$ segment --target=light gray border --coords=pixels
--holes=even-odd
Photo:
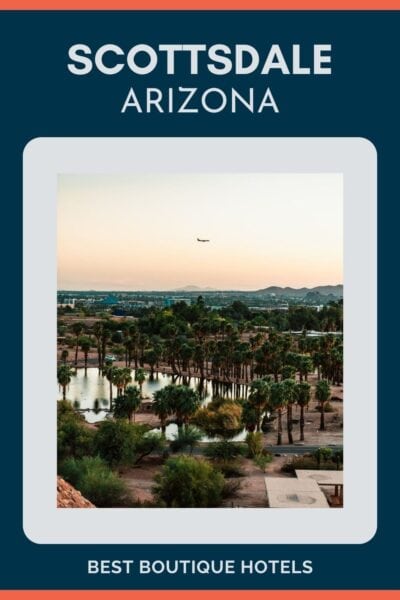
[[[377,290],[376,277],[377,249],[376,242],[377,158],[374,146],[364,138],[37,138],[28,143],[24,151],[24,349],[24,413],[23,526],[28,539],[38,543],[365,543],[374,536],[377,524],[377,495],[376,336]],[[183,173],[208,172],[343,173],[344,189],[345,388],[345,505],[343,509],[278,509],[57,509],[55,484],[56,464],[56,405],[54,397],[54,384],[56,369],[56,227],[57,175],[61,173],[128,173]]]

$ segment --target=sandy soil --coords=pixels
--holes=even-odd
[[[119,473],[126,483],[131,493],[133,499],[141,501],[141,502],[153,500],[152,488],[154,485],[154,477],[161,469],[163,462],[160,457],[146,457],[140,465],[134,468],[126,468]]]

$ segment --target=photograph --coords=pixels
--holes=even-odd
[[[57,382],[57,473],[57,508],[309,508],[340,509],[344,507],[343,454],[344,391],[343,386],[343,218],[344,202],[343,173],[215,172],[147,173],[59,173],[57,179]]]

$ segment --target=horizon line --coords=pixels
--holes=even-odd
[[[320,284],[312,286],[305,286],[295,287],[288,285],[283,286],[281,285],[270,285],[263,288],[251,289],[219,288],[207,289],[199,287],[199,289],[189,290],[191,289],[184,289],[191,286],[185,286],[181,288],[151,289],[138,289],[134,290],[113,288],[91,289],[86,289],[72,288],[74,289],[57,288],[57,292],[96,292],[100,293],[105,292],[132,293],[158,293],[171,292],[175,293],[179,292],[184,293],[194,293],[198,292],[204,293],[227,292],[233,292],[250,293],[259,292],[270,288],[287,289],[291,289],[297,291],[306,289],[311,290],[321,287],[335,287],[344,286],[343,282],[335,284]]]

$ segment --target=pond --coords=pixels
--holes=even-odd
[[[96,423],[104,420],[109,415],[110,395],[110,384],[106,377],[102,376],[98,368],[88,368],[85,375],[84,368],[78,368],[74,374],[68,387],[66,397],[85,417],[86,421],[90,423]],[[201,387],[200,379],[192,376],[189,383],[185,378],[159,373],[152,378],[147,372],[142,388],[143,398],[151,401],[154,393],[172,383],[179,384],[185,383],[199,392],[204,405],[208,404],[213,398],[213,384],[204,380]],[[169,424],[166,430],[166,436],[169,440],[173,439],[177,432],[177,424]],[[230,397],[238,391],[232,386],[225,386],[224,393]],[[233,439],[240,442],[246,435],[244,431]],[[247,391],[247,386],[239,386],[242,397]],[[62,390],[58,385],[57,399],[62,399]],[[117,394],[117,389],[113,384],[113,399]],[[135,369],[132,369],[132,384],[134,384]],[[207,441],[208,437],[202,440]]]

